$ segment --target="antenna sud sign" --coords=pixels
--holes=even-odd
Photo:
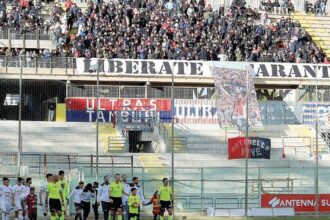
[[[261,207],[266,208],[290,208],[288,207],[294,208],[295,212],[315,212],[316,210],[316,201],[315,194],[262,194],[261,199]],[[330,194],[320,194],[319,197],[319,211],[322,212],[330,212]]]

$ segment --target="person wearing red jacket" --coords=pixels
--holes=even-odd
[[[37,220],[37,195],[35,193],[35,189],[36,188],[32,187],[30,189],[30,194],[27,195],[26,200],[27,210],[28,212],[28,216],[30,220]]]
[[[159,206],[157,196],[158,192],[158,189],[153,195],[149,202],[148,201],[145,205],[144,203],[144,206],[152,205],[151,204],[153,205],[153,209],[152,211],[154,218],[152,219],[156,220],[158,219],[160,212],[160,204]]]

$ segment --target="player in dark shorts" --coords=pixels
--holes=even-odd
[[[57,184],[58,180],[58,175],[54,175],[52,178],[52,180],[49,184],[48,182],[46,197],[46,202],[47,200],[49,201],[47,205],[46,203],[46,207],[47,207],[49,203],[49,209],[51,213],[51,220],[56,220],[56,219],[61,217],[62,215],[62,206],[64,205],[64,201],[63,194],[61,187]]]
[[[82,193],[84,188],[84,182],[82,181],[80,181],[78,186],[73,190],[69,196],[69,200],[72,196],[73,197],[75,198],[73,199],[76,212],[74,220],[75,219],[82,219],[81,214],[82,211],[81,196]]]
[[[164,178],[163,181],[163,187],[162,185],[159,189],[158,200],[161,207],[160,208],[160,220],[164,220],[164,214],[167,209],[168,215],[169,213],[168,220],[173,220],[172,212],[173,204],[172,189],[169,185],[169,180],[166,178]]]
[[[121,183],[120,178],[120,174],[116,174],[115,177],[115,181],[110,184],[109,189],[110,193],[110,197],[112,201],[111,208],[111,213],[112,219],[115,219],[116,212],[118,216],[118,218],[116,219],[121,220],[123,219],[122,200],[122,196],[123,194],[127,196],[129,196],[124,190],[124,185]]]
[[[104,176],[104,183],[102,183],[99,187],[97,197],[98,204],[99,203],[101,202],[101,206],[102,206],[104,220],[109,220],[109,212],[111,208],[110,198],[109,193],[109,178],[106,174],[106,176]]]

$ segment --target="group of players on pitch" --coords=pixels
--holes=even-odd
[[[99,216],[98,210],[100,205],[102,208],[104,220],[113,220],[117,217],[118,220],[122,220],[125,212],[125,220],[140,220],[140,206],[153,205],[153,211],[154,220],[158,219],[163,220],[166,209],[168,213],[168,220],[172,220],[172,209],[173,202],[172,189],[169,185],[169,180],[164,177],[162,186],[156,191],[150,200],[145,200],[143,194],[142,188],[139,184],[139,180],[136,176],[132,178],[132,183],[127,183],[127,176],[116,174],[113,182],[110,183],[109,176],[104,176],[104,181],[100,186],[97,182],[85,184],[81,182],[69,193],[69,185],[65,178],[65,172],[61,170],[57,175],[47,174],[45,183],[41,185],[39,195],[39,204],[42,208],[43,215],[43,219],[46,219],[49,210],[52,220],[63,220],[68,213],[67,210],[70,198],[72,198],[76,211],[74,219],[88,219],[92,205],[94,215],[94,219],[98,220]],[[32,179],[28,177],[25,181],[23,178],[18,178],[16,185],[10,187],[8,178],[3,178],[3,185],[0,185],[0,192],[2,216],[2,220],[9,220],[10,211],[14,208],[15,212],[15,220],[21,220],[27,217],[31,220],[37,219],[37,208],[38,200],[35,193],[35,189],[32,185]]]

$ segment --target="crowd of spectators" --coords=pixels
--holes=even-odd
[[[322,14],[320,15],[324,15],[326,14],[326,10],[327,0],[317,0],[314,4],[314,5],[310,2],[307,0],[306,0],[305,5],[305,12],[308,13],[314,13],[315,15]]]
[[[260,6],[261,9],[272,13],[272,12],[276,13],[287,14],[294,13],[295,9],[294,10],[294,6],[291,0],[262,0]]]
[[[0,28],[10,28],[23,31],[28,30],[33,30],[40,29],[44,28],[44,20],[41,15],[42,5],[40,0],[30,1],[23,0],[19,1],[6,1],[2,0],[0,3]],[[6,6],[11,6],[9,7]]]
[[[29,0],[24,8],[22,5],[13,6],[9,15],[2,16],[1,27],[9,26],[22,29],[21,24],[26,32],[34,28],[40,28],[50,34],[58,50],[53,51],[47,50],[40,51],[18,50],[9,49],[0,51],[0,54],[10,55],[39,56],[43,57],[54,56],[62,56],[110,58],[155,59],[214,60],[274,62],[307,62],[320,63],[325,61],[326,57],[322,50],[315,45],[308,33],[301,28],[299,23],[293,21],[290,17],[281,19],[274,23],[266,22],[267,18],[245,4],[245,0],[233,0],[231,7],[225,10],[223,6],[215,10],[203,0],[182,0],[177,3],[173,0],[122,0],[92,0],[84,11],[70,0],[62,4],[53,4],[48,19],[42,19],[39,0],[33,1]],[[295,9],[290,9],[291,0],[276,0],[278,6],[289,13]],[[0,1],[0,8],[6,8],[4,3]],[[283,1],[286,5],[281,5]]]

